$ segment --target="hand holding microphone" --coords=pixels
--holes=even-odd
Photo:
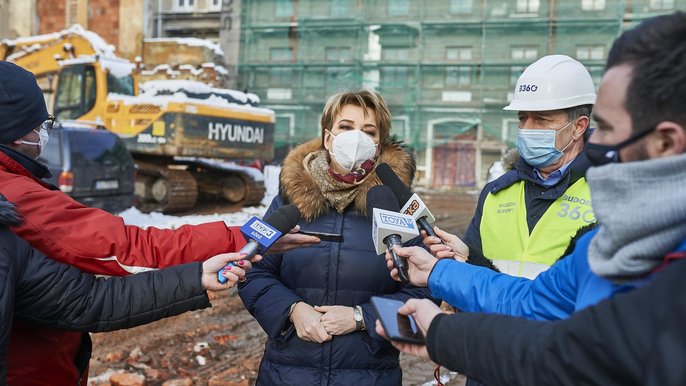
[[[398,213],[399,207],[398,203],[389,187],[382,185],[371,187],[367,194],[367,215],[373,219],[372,236],[378,255],[384,253],[384,250],[388,250],[401,282],[405,283],[409,282],[408,264],[406,260],[395,253],[394,246],[401,246],[403,242],[407,241],[419,235],[416,223],[412,217],[404,214]]]
[[[241,232],[248,242],[238,253],[245,257],[236,263],[230,262],[221,270],[217,272],[217,278],[219,282],[223,284],[229,280],[221,273],[224,272],[230,273],[233,267],[243,268],[244,263],[240,262],[249,260],[258,254],[264,254],[276,241],[280,237],[296,226],[300,219],[300,212],[296,206],[288,204],[280,207],[270,215],[261,220],[257,217],[253,217],[245,224],[241,228]]]
[[[437,258],[454,258],[461,261],[466,261],[469,254],[469,247],[456,236],[431,226],[435,219],[428,208],[416,193],[413,194],[392,169],[388,164],[382,163],[376,166],[376,173],[382,183],[390,188],[399,203],[403,205],[400,212],[413,216],[422,232],[424,239],[424,243]]]
[[[202,264],[202,269],[201,282],[204,289],[214,291],[230,288],[243,279],[247,271],[252,268],[251,262],[258,262],[262,257],[261,255],[255,255],[250,261],[244,260],[246,256],[239,253],[223,253],[212,257],[206,260]],[[218,282],[217,278],[217,274],[223,275],[227,280],[223,283]],[[228,269],[224,268],[227,264],[232,262],[238,262],[239,264]]]
[[[401,213],[411,215],[416,221],[418,226],[429,236],[437,236],[430,224],[435,222],[435,218],[421,199],[417,194],[413,194],[387,163],[380,163],[375,170],[377,175],[383,184],[389,188],[396,198],[398,203],[403,206],[400,210]]]

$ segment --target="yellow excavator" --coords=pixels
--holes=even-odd
[[[46,101],[58,120],[75,120],[97,124],[119,135],[132,153],[137,165],[136,193],[140,208],[145,211],[157,210],[167,212],[183,210],[194,206],[199,196],[220,197],[234,204],[255,205],[263,199],[265,190],[263,176],[259,170],[226,161],[233,160],[264,160],[273,158],[274,128],[275,116],[273,111],[259,106],[259,98],[255,95],[227,89],[212,88],[202,83],[190,81],[160,80],[143,83],[140,87],[137,81],[138,65],[117,57],[114,48],[97,35],[76,25],[57,33],[0,41],[0,60],[11,61],[35,74],[46,96]]]

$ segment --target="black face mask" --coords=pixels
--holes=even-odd
[[[612,163],[622,162],[619,153],[621,149],[631,144],[636,142],[654,131],[655,127],[652,127],[648,129],[635,134],[627,139],[615,145],[604,145],[593,143],[586,143],[584,149],[586,155],[593,166],[600,166]]]

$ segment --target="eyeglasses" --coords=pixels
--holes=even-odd
[[[54,125],[55,119],[56,118],[52,115],[49,115],[46,121],[45,121],[40,125],[40,129],[48,131],[52,129]]]

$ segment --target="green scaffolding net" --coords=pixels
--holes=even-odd
[[[431,180],[431,171],[446,153],[441,150],[461,146],[475,152],[472,184],[482,183],[489,166],[516,141],[517,126],[516,113],[501,110],[509,102],[517,78],[528,64],[545,55],[566,54],[586,64],[597,85],[610,46],[619,33],[646,18],[686,7],[686,0],[502,0],[433,0],[429,1],[391,0],[242,0],[240,86],[260,95],[264,105],[277,112],[276,147],[286,149],[319,135],[320,114],[328,97],[339,91],[363,87],[375,89],[385,97],[393,116],[392,132],[408,143],[417,156],[420,172]]]

